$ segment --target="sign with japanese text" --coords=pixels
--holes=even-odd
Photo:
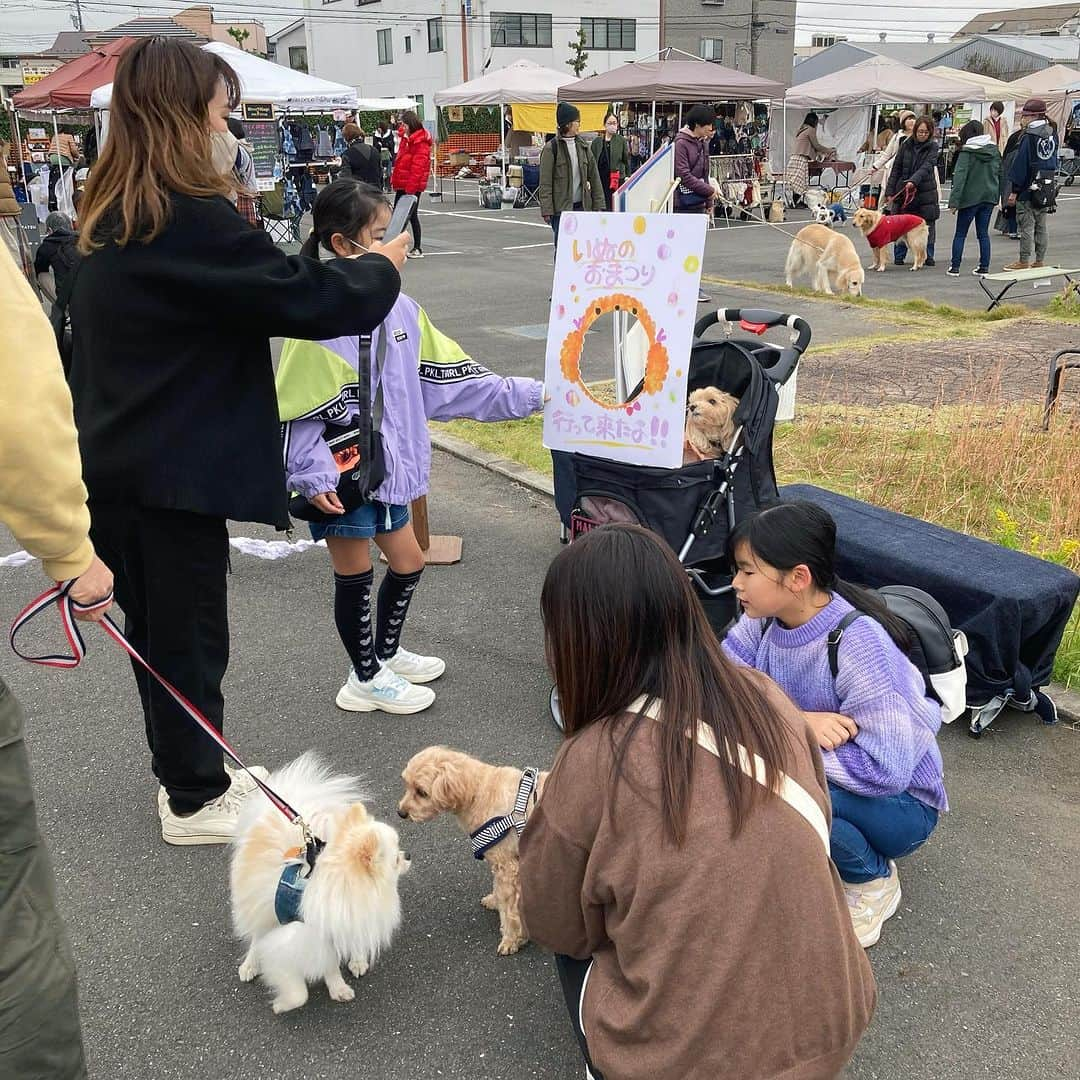
[[[546,351],[545,385],[549,399],[544,415],[544,447],[631,463],[670,468],[682,466],[688,364],[696,314],[707,221],[704,214],[689,215],[569,212],[562,214]],[[644,370],[639,391],[620,402],[586,384],[580,368],[585,336],[598,319],[609,313],[624,316],[641,342]]]

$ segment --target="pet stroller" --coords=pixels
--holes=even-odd
[[[735,435],[722,456],[670,469],[619,463],[585,455],[554,451],[555,497],[566,543],[601,524],[617,522],[641,523],[661,535],[678,554],[698,588],[713,627],[721,634],[736,615],[726,548],[730,532],[743,517],[779,498],[772,457],[773,430],[778,404],[778,390],[793,373],[812,336],[809,325],[799,317],[761,309],[724,309],[707,314],[695,326],[689,366],[688,391],[711,386],[724,390],[740,400],[734,415]],[[756,339],[772,327],[789,327],[791,343],[784,347]],[[705,339],[706,332],[721,322],[729,335],[722,339]],[[730,337],[733,324],[756,337]]]

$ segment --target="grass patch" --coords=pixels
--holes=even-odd
[[[1046,433],[1040,429],[1041,409],[1036,405],[849,407],[801,406],[797,421],[777,426],[774,455],[780,483],[810,483],[1060,563],[1080,574],[1080,472],[1075,465],[1080,445],[1076,429],[1063,418]],[[542,448],[542,419],[537,416],[521,422],[482,424],[467,420],[432,426],[551,476],[550,454]],[[1080,607],[1073,615],[1055,661],[1054,678],[1068,686],[1080,685]]]

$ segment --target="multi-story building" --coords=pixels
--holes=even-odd
[[[305,0],[306,16],[271,37],[271,50],[278,63],[359,88],[362,97],[411,96],[430,109],[433,93],[524,58],[554,69],[569,71],[568,63],[575,51],[572,42],[584,30],[586,59],[582,76],[604,72],[659,48],[658,0],[542,0],[538,7],[515,0],[468,0],[465,4],[426,0]]]
[[[794,57],[796,0],[713,0],[665,0],[663,22],[664,44],[735,69],[790,84]]]

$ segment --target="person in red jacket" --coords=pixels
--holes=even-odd
[[[432,139],[415,111],[405,111],[400,118],[406,132],[401,141],[391,176],[391,185],[395,192],[395,205],[406,193],[418,197],[410,216],[414,245],[407,257],[422,258],[421,229],[418,210],[420,197],[426,189],[431,170]]]

